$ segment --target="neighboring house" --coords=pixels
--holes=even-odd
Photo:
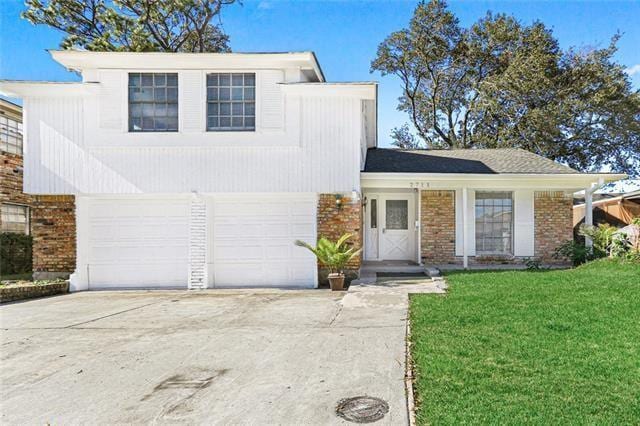
[[[23,177],[24,173],[23,156],[24,152],[22,107],[0,98],[0,227],[2,232],[9,232],[31,234],[33,238],[33,275],[35,279],[66,277],[75,270],[75,222],[72,196],[33,195],[37,192],[23,193]]]
[[[30,207],[33,199],[28,195],[23,193],[23,142],[22,107],[0,98],[0,221],[0,231],[5,232],[11,232],[25,234],[31,234],[30,217]]]
[[[318,286],[317,262],[308,252],[292,243],[298,238],[314,244],[318,235],[336,238],[344,232],[354,233],[353,243],[364,246],[364,260],[439,263],[519,262],[528,256],[551,262],[553,249],[571,237],[571,193],[600,182],[618,179],[625,175],[583,174],[521,150],[428,151],[411,152],[377,149],[377,85],[373,83],[327,83],[313,53],[215,54],[51,51],[54,60],[83,75],[80,83],[0,82],[0,92],[25,99],[26,125],[25,189],[28,193],[75,197],[77,260],[71,289],[154,287]],[[361,263],[359,259],[348,266],[357,273]]]
[[[619,227],[623,227],[630,224],[633,219],[640,217],[640,190],[636,190],[623,193],[610,193],[594,194],[593,209],[593,220],[594,224],[608,223],[613,226]],[[585,221],[585,206],[584,197],[574,198],[573,215],[573,224],[575,232]]]

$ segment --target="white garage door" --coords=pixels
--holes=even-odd
[[[88,279],[90,288],[186,287],[188,272],[189,205],[188,200],[170,199],[123,199],[93,199],[88,201],[88,236],[87,240],[88,266]]]
[[[316,211],[317,199],[315,194],[271,194],[267,195],[218,196],[213,199],[210,217],[210,286],[219,287],[262,286],[292,286],[315,287],[317,282],[317,268],[314,256],[305,249],[294,245],[294,241],[298,239],[314,244],[316,240]]]

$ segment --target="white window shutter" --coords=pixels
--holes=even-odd
[[[260,72],[260,92],[259,96],[260,112],[260,126],[264,129],[281,129],[284,124],[284,100],[281,88],[278,83],[284,82],[284,76],[282,71],[274,70],[269,70]]]
[[[126,81],[127,77],[125,73],[118,71],[100,71],[100,78],[99,118],[99,125],[101,129],[116,130],[121,130],[123,127],[122,119],[126,116],[126,111],[122,111],[123,105],[125,105],[128,98],[128,85]]]
[[[179,76],[179,102],[180,108],[179,110],[180,120],[182,124],[182,131],[187,132],[196,132],[205,129],[205,116],[206,106],[205,97],[206,87],[203,82],[204,76],[200,71],[182,71]]]

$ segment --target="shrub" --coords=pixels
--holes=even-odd
[[[568,240],[556,249],[553,256],[559,259],[570,259],[573,265],[576,266],[584,263],[595,258],[593,255],[593,251],[588,248],[583,244],[572,240]]]
[[[528,270],[538,270],[542,269],[542,263],[540,260],[536,259],[528,258],[526,258],[522,260]]]
[[[632,246],[626,234],[621,232],[616,232],[618,233],[613,234],[611,242],[609,246],[609,253],[611,257],[621,258],[626,256],[631,250]]]
[[[32,237],[28,235],[13,233],[0,233],[0,275],[6,275],[32,272]]]
[[[615,234],[617,232],[617,228],[609,224],[604,223],[597,226],[591,226],[581,225],[579,234],[591,238],[593,245],[593,252],[594,258],[597,258],[609,256],[612,242]]]
[[[636,261],[640,260],[640,251],[634,247],[628,235],[628,231],[620,230],[608,224],[601,224],[597,226],[581,226],[579,234],[592,239],[592,247],[587,247],[582,242],[570,241],[566,242],[556,249],[553,257],[560,258],[570,258],[574,265],[578,265],[594,259],[606,257],[618,258],[623,260]],[[631,226],[636,226],[638,220],[634,219]]]

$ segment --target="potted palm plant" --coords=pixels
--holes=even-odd
[[[328,278],[330,285],[332,291],[339,291],[344,289],[344,268],[348,262],[358,255],[362,251],[354,247],[350,247],[345,243],[353,234],[343,234],[335,243],[324,237],[320,238],[315,247],[305,242],[299,240],[295,241],[295,245],[309,249],[317,258],[320,264],[328,268],[329,272]]]

